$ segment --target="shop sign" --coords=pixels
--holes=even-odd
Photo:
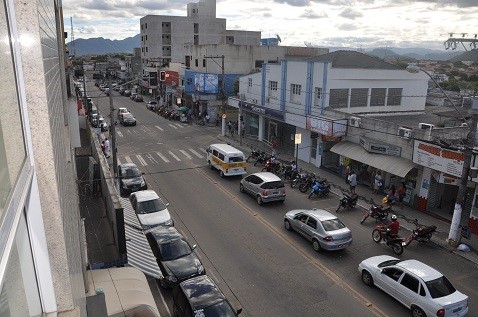
[[[239,101],[239,108],[248,110],[254,113],[260,114],[279,119],[283,121],[284,119],[284,115],[283,111],[267,108],[254,104],[249,103],[244,101]]]
[[[306,117],[306,129],[310,131],[316,132],[320,134],[325,136],[336,137],[340,137],[346,134],[347,123],[347,119],[337,120],[333,120],[324,118],[310,117]]]
[[[438,181],[436,182],[443,184],[459,186],[460,180],[461,179],[457,177],[449,174],[436,171],[433,171],[432,173],[433,177]]]
[[[378,142],[380,141],[375,141],[364,137],[360,137],[360,143],[365,150],[371,153],[383,154],[392,156],[396,156],[400,157],[401,155],[401,147],[384,143]]]
[[[415,140],[414,145],[413,162],[420,165],[430,168],[430,169],[450,174],[457,177],[461,177],[463,166],[464,157],[463,153],[446,149],[443,149],[439,146],[420,141]]]

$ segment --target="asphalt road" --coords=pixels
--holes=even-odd
[[[275,203],[259,207],[253,198],[239,192],[239,178],[220,178],[218,172],[207,168],[204,151],[208,145],[217,141],[216,137],[220,128],[188,125],[165,119],[147,110],[144,102],[137,103],[114,92],[114,107],[128,107],[138,121],[137,127],[124,127],[117,125],[118,162],[133,161],[145,174],[150,188],[156,191],[171,204],[169,208],[175,221],[175,226],[187,237],[191,244],[198,244],[197,251],[209,275],[217,282],[234,306],[243,308],[242,316],[372,316],[410,316],[410,311],[378,289],[364,286],[357,271],[357,266],[362,260],[371,256],[383,254],[393,255],[392,251],[384,245],[373,243],[371,236],[374,223],[371,219],[360,225],[359,221],[364,211],[361,207],[351,211],[341,211],[337,214],[353,232],[354,244],[344,251],[315,253],[311,244],[296,233],[286,231],[283,226],[283,216],[289,210],[299,208],[320,208],[335,212],[339,199],[333,195],[323,198],[307,199],[307,195],[288,187],[287,198],[284,204]],[[458,289],[470,297],[470,316],[478,316],[478,290],[475,286],[478,274],[475,266],[463,259],[447,252],[433,244],[420,246],[413,241],[400,258],[406,259],[415,258],[436,268],[446,275]],[[168,316],[172,312],[170,292],[162,290],[150,280],[162,316]],[[100,111],[108,122],[109,104],[107,98],[92,98],[98,101]],[[89,95],[94,97],[101,92],[90,83]],[[260,170],[250,165],[248,173]]]

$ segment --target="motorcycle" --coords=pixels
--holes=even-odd
[[[336,210],[337,213],[339,211],[341,207],[345,209],[348,208],[353,208],[356,206],[358,199],[358,195],[354,194],[352,195],[348,195],[346,192],[342,191],[343,196],[344,197],[340,199],[339,204]]]
[[[246,162],[249,162],[250,159],[257,159],[261,153],[260,151],[252,148],[251,150],[251,154],[247,157]]]
[[[318,197],[325,196],[327,196],[330,192],[330,184],[328,184],[326,180],[322,181],[316,181],[312,187],[312,189],[308,197],[309,200],[314,194]]]
[[[322,183],[327,183],[327,180],[325,179],[320,180],[314,173],[310,173],[308,178],[307,178],[305,182],[299,185],[299,190],[303,193],[307,192],[309,188],[312,188],[316,181],[318,181]]]
[[[378,205],[374,203],[373,199],[371,199],[371,204],[370,208],[366,211],[362,218],[360,222],[361,224],[369,217],[371,217],[377,220],[383,221],[388,218],[389,211],[391,210],[391,206],[386,206]]]
[[[301,171],[297,172],[295,177],[293,179],[290,184],[291,188],[295,188],[299,186],[307,180],[309,176],[309,173],[305,171]]]
[[[382,239],[385,241],[386,245],[390,247],[395,254],[400,255],[403,253],[404,249],[403,242],[405,240],[397,235],[390,234],[390,228],[383,224],[378,224],[372,232],[372,237],[375,243],[379,243]]]
[[[265,164],[265,165],[261,171],[264,172],[270,172],[276,174],[277,174],[280,168],[281,167],[279,162],[273,162],[270,160],[268,160]]]
[[[431,226],[427,226],[418,224],[418,222],[416,218],[413,222],[415,224],[416,228],[412,230],[412,232],[408,238],[401,244],[405,247],[406,247],[414,240],[418,242],[420,244],[425,243],[430,241],[434,232],[436,231],[437,227],[433,225]]]
[[[254,163],[254,166],[256,166],[258,162],[259,163],[264,165],[272,156],[273,155],[269,155],[264,152],[261,152]]]

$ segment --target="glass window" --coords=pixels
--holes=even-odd
[[[330,92],[330,96],[329,105],[330,107],[341,108],[348,107],[348,89],[331,89]]]
[[[322,91],[322,88],[319,87],[315,87],[314,100],[314,106],[320,107],[320,103]]]
[[[370,105],[371,107],[376,106],[385,106],[386,89],[384,88],[372,88],[371,90]]]
[[[409,274],[405,274],[401,281],[401,284],[412,291],[416,293],[418,293],[419,283],[418,279],[417,279]]]
[[[276,96],[278,87],[278,82],[276,81],[269,81],[269,96]]]
[[[166,206],[162,201],[158,199],[154,199],[154,200],[145,201],[141,202],[138,203],[138,209],[135,211],[139,214],[146,214],[153,213],[166,209]]]
[[[426,282],[426,285],[429,291],[432,298],[438,298],[442,297],[447,296],[455,292],[456,290],[449,280],[444,276],[443,276],[439,278],[431,281]]]
[[[177,239],[177,240],[170,241],[166,243],[160,244],[159,248],[160,250],[161,255],[161,259],[164,261],[168,261],[180,258],[185,256],[191,254],[191,249],[188,243],[185,241],[181,239]]]
[[[351,107],[367,107],[368,97],[368,89],[366,88],[364,89],[351,89],[351,93],[350,104]]]
[[[300,102],[301,90],[301,85],[295,84],[291,84],[290,93],[290,101],[295,102]]]
[[[19,101],[17,90],[17,85],[12,56],[14,56],[11,45],[12,39],[10,32],[7,26],[7,18],[4,5],[0,5],[0,34],[2,34],[2,39],[0,42],[0,67],[1,71],[0,82],[0,96],[2,96],[2,101],[0,104],[0,220],[3,216],[5,204],[13,186],[18,178],[21,169],[26,157]]]
[[[388,92],[387,105],[390,106],[400,106],[401,104],[402,88],[389,88]]]
[[[332,231],[341,229],[345,228],[345,226],[341,221],[340,219],[336,218],[334,219],[326,220],[321,222],[323,226],[325,231]]]
[[[403,272],[403,271],[397,268],[391,267],[383,269],[383,274],[384,274],[396,281],[398,281],[401,276]]]

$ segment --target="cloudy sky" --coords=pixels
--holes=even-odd
[[[292,45],[303,46],[307,43],[321,47],[344,47],[357,48],[380,47],[419,47],[444,50],[443,42],[449,37],[449,33],[456,33],[455,37],[462,37],[462,33],[467,33],[466,37],[474,37],[478,32],[478,0],[216,0],[217,4],[216,11],[217,17],[227,19],[227,29],[238,30],[261,31],[263,37],[274,37],[277,33],[282,40],[281,45]],[[112,39],[122,39],[139,34],[139,19],[146,15],[163,15],[186,16],[186,4],[199,0],[63,0],[63,7],[65,22],[65,28],[70,34],[72,17],[75,38],[85,38],[100,37]]]

